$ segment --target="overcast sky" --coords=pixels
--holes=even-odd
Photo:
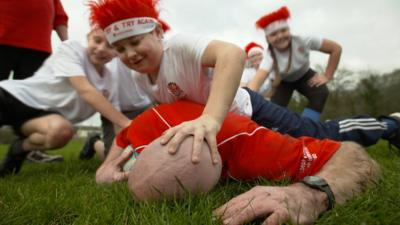
[[[355,70],[374,70],[378,72],[388,72],[400,67],[400,0],[270,0],[160,0],[161,16],[172,28],[171,32],[196,33],[235,43],[241,47],[245,46],[249,41],[256,41],[265,45],[265,39],[262,31],[256,29],[254,25],[255,21],[264,14],[275,10],[284,5],[288,7],[292,15],[289,23],[293,34],[312,35],[333,40],[342,45],[343,51],[340,66]],[[85,4],[87,0],[62,0],[64,7],[70,18],[69,23],[69,29],[70,39],[74,39],[86,44],[85,36],[89,29],[88,17],[89,13],[88,8]],[[327,56],[320,53],[313,53],[311,57],[312,65],[319,63],[326,66]],[[53,49],[61,42],[53,34]]]

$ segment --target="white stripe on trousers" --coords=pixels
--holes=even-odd
[[[387,129],[387,127],[386,123],[377,121],[376,119],[372,118],[360,118],[358,119],[348,119],[340,121],[339,122],[339,133],[350,132],[348,131],[357,130],[383,130]]]

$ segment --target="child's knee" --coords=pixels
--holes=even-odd
[[[46,144],[48,148],[58,148],[62,147],[68,143],[72,138],[74,134],[74,130],[72,125],[68,122],[61,122],[51,127],[47,136]]]

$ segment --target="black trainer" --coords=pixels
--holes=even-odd
[[[10,174],[16,174],[19,172],[22,165],[26,157],[29,152],[23,150],[22,147],[23,140],[22,139],[18,139],[13,142],[9,148],[9,150],[5,158],[0,166],[0,177],[3,177]]]
[[[392,114],[388,116],[391,117],[389,118],[396,120],[399,127],[391,136],[387,139],[390,145],[394,145],[396,148],[400,150],[400,113],[399,112],[395,113]]]
[[[96,133],[89,135],[83,147],[80,152],[79,158],[83,160],[88,160],[92,158],[94,156],[95,152],[94,145],[96,141],[101,139],[100,136],[100,134]]]

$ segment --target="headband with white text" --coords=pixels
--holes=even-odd
[[[129,37],[138,35],[151,32],[155,29],[158,23],[156,19],[149,17],[138,17],[136,18],[132,18],[121,20],[111,24],[104,29],[106,37],[109,43],[112,44],[118,41]]]

